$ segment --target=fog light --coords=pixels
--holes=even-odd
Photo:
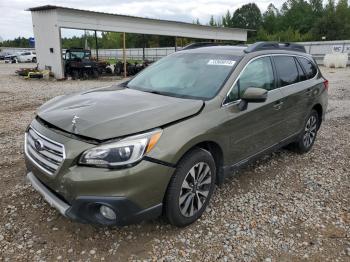
[[[110,220],[115,220],[116,218],[116,214],[113,209],[112,209],[107,206],[101,205],[100,208],[100,212],[102,216]]]

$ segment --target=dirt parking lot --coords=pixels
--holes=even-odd
[[[13,71],[21,65],[0,64],[0,247],[0,261],[102,261],[149,260],[174,261],[182,260],[205,261],[291,261],[300,260],[323,261],[350,261],[350,79],[350,69],[321,69],[330,82],[330,96],[327,119],[323,124],[313,150],[306,155],[299,155],[286,150],[281,150],[265,157],[241,171],[216,191],[211,203],[200,221],[184,229],[173,228],[161,219],[121,228],[110,228],[79,224],[68,220],[47,204],[24,180],[26,172],[23,159],[23,142],[25,129],[32,119],[36,108],[51,98],[58,95],[111,84],[112,80],[86,81],[61,81],[25,80],[15,76]]]

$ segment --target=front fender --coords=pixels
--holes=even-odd
[[[225,119],[225,114],[222,112],[207,112],[186,120],[167,127],[168,128],[163,129],[163,133],[155,148],[146,156],[156,159],[175,165],[177,164],[184,154],[197,145],[204,142],[214,142],[220,147],[223,153],[227,152],[228,143],[228,139],[221,127],[222,123]],[[225,158],[222,162],[225,163]]]

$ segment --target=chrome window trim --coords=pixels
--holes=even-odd
[[[230,106],[234,104],[240,104],[238,103],[242,100],[240,99],[226,103],[224,103],[230,92],[231,92],[235,85],[238,80],[239,79],[246,68],[250,63],[260,58],[266,57],[279,56],[283,56],[300,57],[306,59],[312,63],[315,64],[309,57],[303,55],[295,54],[264,54],[266,55],[262,55],[255,57],[248,61],[248,62],[241,71],[236,79],[230,88],[226,95],[221,104],[221,107],[225,107]],[[315,79],[319,72],[319,68],[316,66],[317,71],[314,77],[312,78],[301,81],[288,85],[282,87],[278,87],[272,90],[268,90],[268,94],[271,91],[281,89],[287,87],[303,82],[313,80]]]
[[[63,144],[57,142],[52,140],[41,134],[31,126],[28,127],[35,132],[38,136],[58,146],[62,147],[62,160],[55,172],[50,172],[43,167],[32,158],[28,152],[27,144],[28,142],[27,140],[28,132],[25,133],[24,150],[26,157],[28,157],[28,159],[30,159],[33,164],[45,173],[50,176],[54,176],[58,173],[62,166],[64,161],[66,158],[65,148]]]

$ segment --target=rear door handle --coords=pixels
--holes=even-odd
[[[281,109],[284,102],[280,100],[278,101],[276,101],[273,106],[275,110],[280,110]]]

